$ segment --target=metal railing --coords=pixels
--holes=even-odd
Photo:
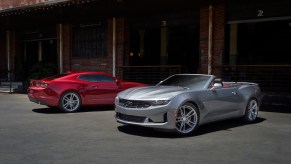
[[[221,78],[225,81],[241,81],[254,82],[259,84],[263,91],[268,92],[284,92],[286,93],[291,92],[291,65],[225,65],[221,66],[213,67],[213,69],[220,70],[221,74]],[[156,84],[167,77],[171,75],[179,73],[183,73],[182,66],[178,65],[162,65],[158,66],[116,66],[116,77],[117,77],[125,81],[132,81],[144,83],[152,85]],[[12,89],[12,84],[15,80],[20,81],[16,76],[21,76],[16,74],[15,75],[15,71],[0,71],[0,86],[4,84]]]
[[[213,67],[213,69],[220,70],[221,74],[221,78],[225,81],[236,81],[253,82],[258,83],[263,91],[268,92],[291,92],[291,65],[225,65]],[[133,81],[140,82],[148,84],[156,84],[167,77],[173,74],[179,73],[183,73],[182,66],[178,65],[166,65],[162,66],[120,66],[116,67],[116,76],[121,79],[128,81]]]
[[[179,65],[161,65],[159,66],[117,66],[116,69],[116,77],[117,77],[125,81],[130,81],[139,82],[152,85],[158,83],[169,76],[174,74],[181,73],[183,68]]]
[[[11,71],[5,70],[7,71],[0,71],[0,87],[9,87],[9,93],[12,93],[13,92],[12,83],[15,77],[15,71]]]
[[[222,66],[216,67],[216,69],[221,69],[221,77],[226,81],[241,81],[254,82],[259,84],[263,91],[270,92],[290,92],[291,90],[291,65],[226,65]]]

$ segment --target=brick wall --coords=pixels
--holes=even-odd
[[[214,4],[213,7],[213,41],[212,46],[213,44],[212,51],[212,74],[219,76],[221,72],[220,69],[216,68],[216,66],[218,66],[222,65],[222,61],[224,46],[224,39],[225,17],[225,6],[222,4]],[[201,5],[200,12],[200,53],[201,57],[200,62],[200,70],[199,72],[203,73],[207,73],[208,71],[208,48],[209,22],[209,5]]]
[[[11,8],[13,8],[25,6],[31,5],[43,2],[52,1],[57,1],[55,0],[1,0],[0,3],[0,10]]]

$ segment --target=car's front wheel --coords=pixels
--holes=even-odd
[[[59,103],[59,108],[63,111],[68,113],[70,112],[74,112],[78,111],[81,106],[81,99],[79,95],[75,92],[69,91],[71,92],[66,92],[66,93],[62,95]]]
[[[187,135],[192,133],[197,129],[199,122],[199,112],[197,107],[191,103],[186,103],[184,104],[178,108],[176,115],[176,120],[175,124],[176,128],[175,129],[176,133],[180,134],[181,135]]]
[[[246,108],[244,119],[245,121],[250,123],[255,121],[258,115],[259,108],[258,101],[256,99],[253,99],[249,100],[249,101]]]

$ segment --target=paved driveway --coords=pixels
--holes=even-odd
[[[62,113],[57,110],[51,110],[44,106],[30,102],[25,94],[12,94],[0,93],[0,163],[6,164],[13,163],[47,163],[51,164],[56,163],[83,163],[124,163],[128,164],[133,163],[164,163],[168,164],[175,163],[208,163],[228,163],[232,164],[237,163],[250,163],[291,164],[291,109],[279,107],[266,107],[260,113],[258,121],[254,124],[246,125],[237,120],[230,120],[210,124],[199,127],[198,132],[192,136],[180,138],[168,133],[158,132],[151,129],[129,126],[124,126],[115,122],[113,107],[109,107],[87,108],[77,113]]]

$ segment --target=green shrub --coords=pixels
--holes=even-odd
[[[57,72],[57,66],[54,64],[52,63],[40,62],[36,64],[29,70],[28,82],[29,81],[32,79],[38,80],[49,76],[55,75]]]

